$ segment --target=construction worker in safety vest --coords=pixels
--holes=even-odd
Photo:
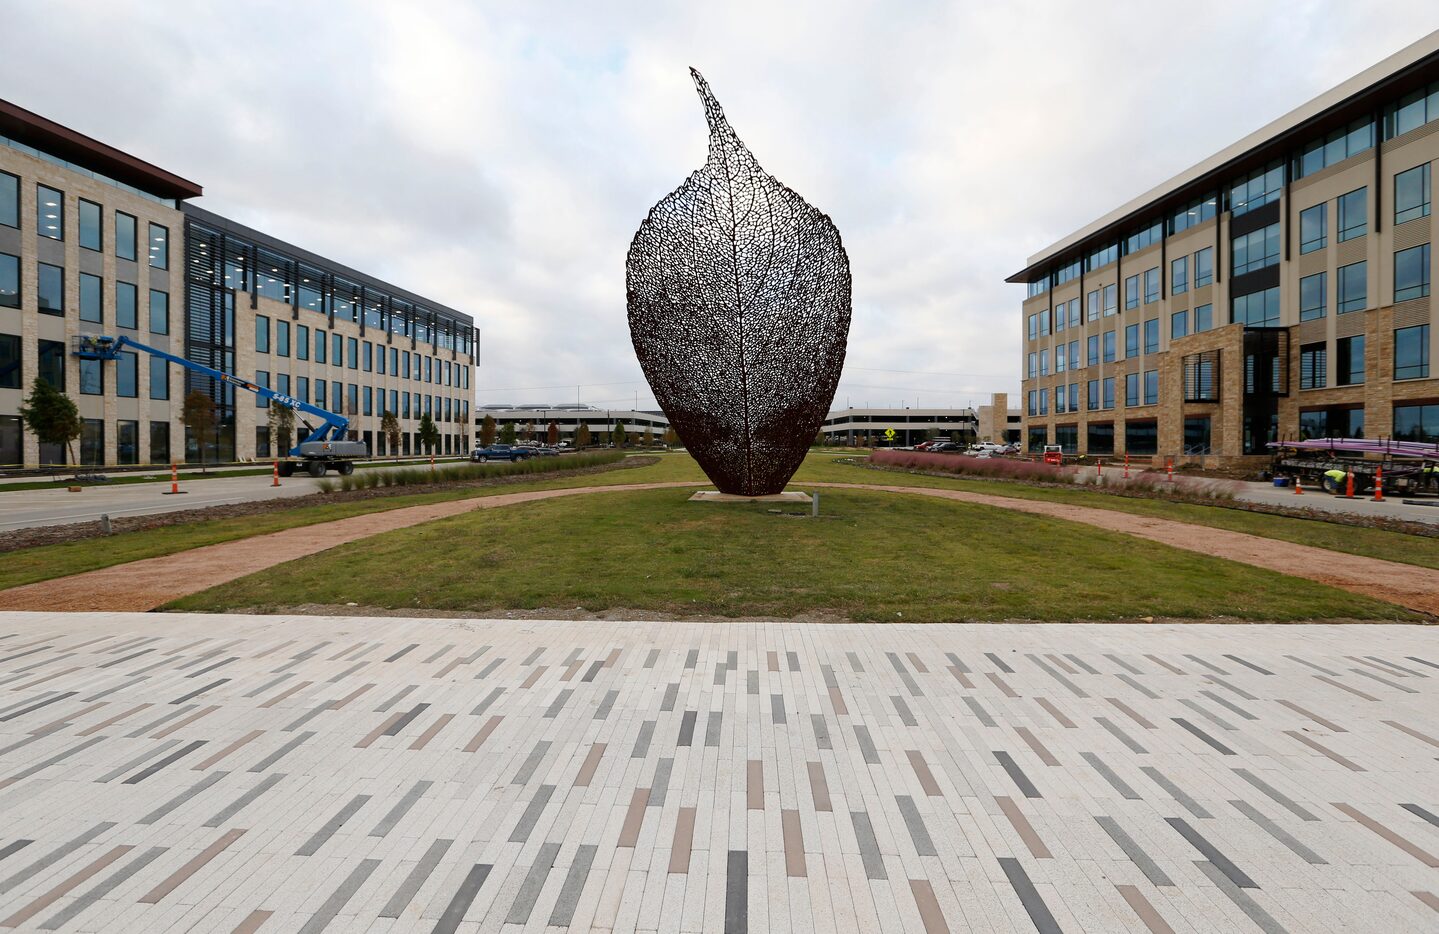
[[[1347,472],[1339,469],[1332,469],[1324,472],[1325,482],[1325,488],[1332,493],[1342,493],[1346,485]]]

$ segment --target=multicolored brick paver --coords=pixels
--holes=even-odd
[[[1430,628],[1393,626],[842,626],[771,623],[548,622],[128,614],[0,614],[0,929],[74,931],[947,931],[1429,931],[1439,926],[1439,655]]]

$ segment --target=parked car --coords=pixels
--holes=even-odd
[[[535,455],[532,449],[499,444],[494,444],[487,447],[477,447],[471,453],[471,461],[485,463],[493,460],[517,462]]]

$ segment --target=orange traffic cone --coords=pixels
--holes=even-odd
[[[279,478],[278,467],[278,461],[274,461],[273,468],[273,472],[272,487],[277,487],[281,486]]]
[[[1383,476],[1382,465],[1376,469],[1374,493],[1371,501],[1378,502],[1384,502],[1382,486],[1383,482]]]
[[[1345,498],[1352,499],[1354,498],[1354,480],[1352,470],[1346,474],[1346,487]]]
[[[1297,474],[1294,479],[1294,489],[1295,495],[1303,495],[1302,482],[1300,477]]]

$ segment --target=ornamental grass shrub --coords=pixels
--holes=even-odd
[[[435,467],[421,466],[389,470],[373,469],[321,480],[317,485],[322,492],[365,490],[383,488],[455,483],[509,476],[543,474],[608,465],[622,460],[625,455],[616,451],[545,457],[532,457],[514,462],[449,464]]]

